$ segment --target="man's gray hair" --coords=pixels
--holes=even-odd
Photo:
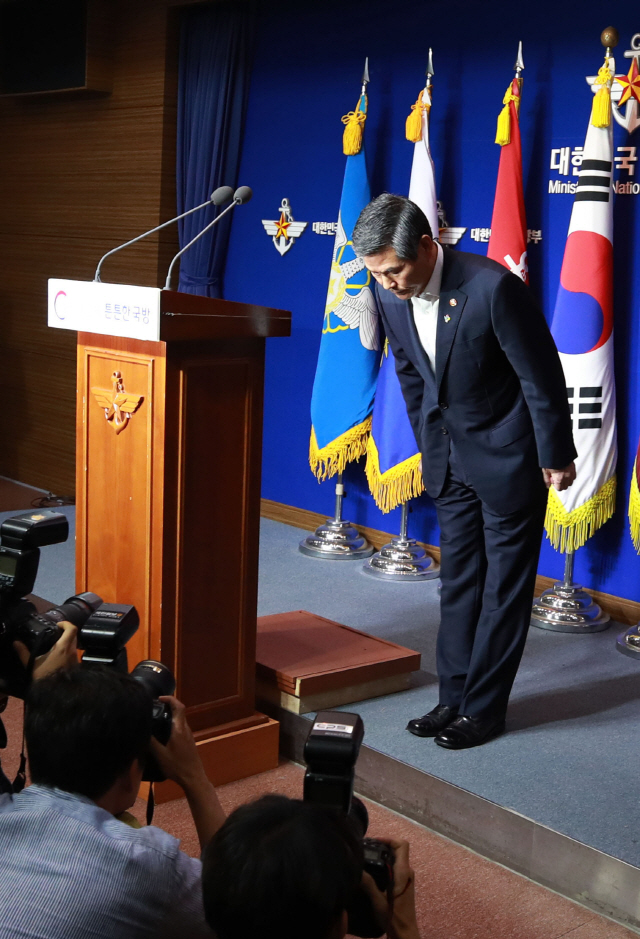
[[[402,196],[384,192],[363,209],[353,230],[352,241],[354,250],[359,257],[377,254],[389,247],[393,248],[400,260],[416,260],[420,240],[424,234],[433,237],[428,219],[417,204]]]

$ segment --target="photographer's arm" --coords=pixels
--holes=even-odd
[[[63,620],[59,624],[63,631],[60,637],[48,652],[36,658],[33,670],[33,679],[38,680],[60,669],[77,665],[77,628],[69,622]],[[30,653],[26,646],[21,641],[14,641],[13,646],[22,664],[26,669],[30,658]]]
[[[409,842],[399,841],[384,838],[379,840],[385,841],[394,849],[395,858],[393,870],[394,874],[393,896],[390,904],[386,896],[379,891],[371,875],[363,874],[363,885],[370,896],[376,910],[383,914],[383,921],[387,921],[387,934],[390,939],[420,939],[415,908],[415,876],[409,861]]]
[[[165,775],[179,784],[185,792],[201,846],[204,849],[218,829],[225,822],[225,814],[220,805],[215,788],[208,779],[201,761],[193,735],[187,723],[184,705],[172,696],[164,696],[159,699],[170,704],[173,718],[171,735],[168,743],[165,747],[152,737],[151,741],[154,755]]]

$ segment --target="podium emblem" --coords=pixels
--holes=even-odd
[[[112,374],[112,391],[94,386],[91,390],[99,406],[104,409],[105,417],[117,434],[121,433],[127,425],[132,414],[136,411],[143,401],[145,397],[126,392],[124,388],[124,382],[120,371],[116,370]]]

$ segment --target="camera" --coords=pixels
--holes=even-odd
[[[353,795],[355,767],[364,734],[364,726],[359,714],[335,711],[319,711],[316,716],[304,745],[304,760],[307,766],[303,786],[303,800],[331,806],[345,813],[363,841],[364,857],[364,870],[372,876],[379,890],[386,893],[393,888],[393,866],[395,858],[393,850],[387,843],[365,837],[368,826],[368,815],[365,804]],[[386,924],[379,923],[367,894],[360,888],[349,910],[349,933],[361,937],[379,937],[385,932]]]
[[[0,652],[6,688],[9,694],[24,697],[30,676],[24,672],[12,647],[14,641],[19,640],[28,648],[32,660],[50,650],[61,635],[60,621],[68,621],[78,627],[78,646],[83,652],[80,664],[84,667],[108,666],[128,672],[126,644],[139,628],[139,616],[134,606],[104,603],[98,595],[88,592],[73,596],[60,605],[40,614],[34,604],[23,597],[34,588],[42,547],[67,541],[69,530],[68,519],[61,513],[50,510],[40,510],[8,518],[0,527]],[[163,745],[168,742],[171,732],[171,708],[158,697],[175,693],[175,680],[170,670],[160,662],[146,660],[138,663],[130,675],[148,691],[152,705],[152,733]],[[161,781],[165,779],[154,759],[149,757],[142,776],[147,781]]]

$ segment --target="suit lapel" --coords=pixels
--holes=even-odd
[[[467,299],[467,294],[459,288],[464,280],[464,275],[460,269],[454,252],[443,247],[444,255],[442,280],[440,294],[436,335],[436,387],[439,391],[461,316]]]

